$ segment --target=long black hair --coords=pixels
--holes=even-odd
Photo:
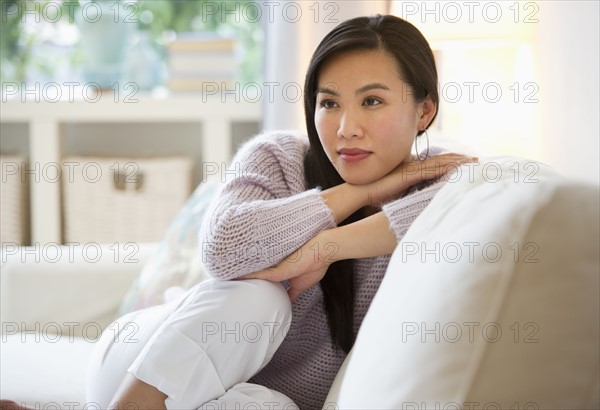
[[[400,78],[408,85],[415,102],[422,102],[429,95],[436,106],[440,103],[437,88],[437,72],[433,54],[426,39],[412,24],[400,18],[390,15],[369,17],[359,17],[343,22],[326,35],[317,48],[313,55],[306,75],[304,89],[304,103],[306,124],[310,145],[304,160],[305,178],[309,188],[319,187],[325,189],[339,185],[344,181],[326,155],[319,138],[314,121],[319,71],[323,64],[334,56],[358,50],[383,50],[395,59]],[[324,297],[324,304],[331,336],[334,346],[348,353],[354,344],[355,335],[353,330],[355,289],[354,288],[354,261],[350,259],[332,263],[320,284]],[[366,217],[365,210],[359,210],[339,224],[346,225]],[[431,124],[437,114],[437,110],[434,116],[427,127]]]

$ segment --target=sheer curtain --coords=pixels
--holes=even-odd
[[[384,14],[388,12],[389,0],[370,0],[354,1],[262,1],[262,20],[265,26],[265,69],[263,89],[263,130],[286,129],[305,129],[302,92],[305,73],[312,53],[325,34],[341,22],[347,19],[363,15]]]

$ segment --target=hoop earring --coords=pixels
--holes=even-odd
[[[425,156],[424,158],[421,158],[420,154],[417,147],[418,143],[418,136],[415,140],[415,152],[417,157],[419,161],[422,161],[428,158],[430,145],[429,144],[429,139],[428,134],[426,129],[425,128],[424,132],[426,136],[427,143],[427,147],[426,151]]]

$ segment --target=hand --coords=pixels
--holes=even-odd
[[[465,163],[472,162],[476,162],[477,158],[472,157],[459,154],[449,153],[431,157],[423,161],[418,161],[404,162],[389,173],[380,179],[367,185],[368,195],[368,205],[373,206],[379,206],[387,202],[398,198],[409,188],[424,181],[439,178],[446,174],[451,170]]]
[[[285,259],[275,266],[250,274],[244,276],[238,279],[263,279],[275,282],[280,282],[284,280],[288,280],[291,287],[288,290],[288,294],[292,302],[303,292],[308,289],[319,283],[324,276],[331,263],[335,262],[335,256],[339,249],[336,243],[331,241],[327,242],[321,234],[319,234]]]

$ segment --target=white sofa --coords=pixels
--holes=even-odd
[[[466,173],[448,183],[416,221],[394,253],[385,278],[366,317],[354,347],[336,379],[324,408],[331,409],[401,408],[406,409],[532,409],[563,408],[592,409],[600,407],[600,261],[599,187],[564,180],[542,165],[531,180],[527,172],[516,178],[514,158],[495,158],[495,162],[504,173],[500,178]],[[85,368],[98,328],[104,328],[116,317],[119,304],[146,259],[156,251],[156,244],[144,244],[136,252],[137,263],[114,262],[114,248],[102,247],[102,257],[96,263],[86,262],[80,247],[69,251],[69,258],[52,263],[47,256],[36,261],[34,252],[23,261],[23,252],[8,256],[3,253],[1,280],[2,304],[1,397],[43,408],[94,408],[85,402]],[[37,328],[37,333],[19,331]]]
[[[104,329],[118,316],[119,306],[145,262],[157,248],[157,244],[139,244],[133,255],[131,249],[120,249],[121,256],[115,260],[115,246],[106,244],[90,251],[81,246],[44,247],[21,249],[15,253],[14,249],[3,249],[2,254],[2,271],[0,277],[2,337],[0,387],[0,397],[42,408],[54,403],[60,408],[70,407],[65,403],[77,403],[73,408],[85,408],[85,378],[87,362],[99,330]],[[100,259],[94,252],[100,248]],[[132,255],[131,259],[121,255]]]

